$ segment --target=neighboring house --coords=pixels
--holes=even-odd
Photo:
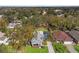
[[[0,20],[3,16],[4,15],[0,15]]]
[[[64,17],[64,14],[58,14],[57,17]]]
[[[44,10],[42,14],[42,15],[46,15],[48,13]]]
[[[10,22],[7,28],[15,28],[17,25],[21,27],[22,25],[21,21],[16,21],[18,20],[15,21],[11,23]]]
[[[31,41],[33,47],[40,47],[44,45],[42,44],[45,39],[47,39],[46,35],[47,37],[47,32],[46,34],[42,31],[38,31],[35,33],[36,32],[33,33],[34,35],[33,39]]]
[[[9,23],[8,27],[6,28],[14,28],[16,25],[16,23]]]
[[[0,46],[1,44],[8,45],[9,44],[9,40],[7,39],[10,39],[5,36],[5,33],[0,32]]]
[[[53,11],[57,12],[63,12],[63,10],[57,9]]]
[[[70,30],[72,31],[69,31],[69,35],[73,38],[75,43],[79,43],[79,31],[74,30]]]
[[[64,32],[62,31],[56,31],[58,32],[54,32],[53,37],[54,35],[54,40],[56,40],[57,44],[59,42],[63,42],[65,44],[72,44],[73,43],[73,39]]]

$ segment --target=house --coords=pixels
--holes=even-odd
[[[8,27],[6,28],[14,28],[16,25],[16,23],[9,23]]]
[[[11,29],[16,27],[17,25],[21,27],[22,26],[22,22],[18,20],[15,21],[10,23],[9,24],[7,28],[11,28]]]
[[[36,34],[34,31],[33,35],[34,33],[34,36],[31,41],[33,47],[40,47],[44,45],[42,44],[45,39],[47,39],[48,35],[49,34],[42,32],[44,31],[36,31]]]
[[[72,31],[69,31],[69,35],[73,38],[75,43],[79,43],[79,31],[74,30],[70,30]]]
[[[9,43],[9,39],[8,41],[9,38],[5,36],[5,33],[0,32],[0,46],[1,44],[8,45]]]
[[[0,20],[3,16],[4,15],[0,15]]]
[[[42,15],[46,15],[47,13],[44,9]]]
[[[39,40],[35,38],[34,37],[31,41],[33,47],[37,47],[37,48],[41,47],[41,43],[40,40]]]
[[[60,9],[56,9],[56,10],[53,11],[55,12],[62,12],[64,11]]]
[[[64,17],[64,14],[58,14],[57,17]]]
[[[34,46],[37,47],[41,47],[42,45],[43,40],[44,38],[43,31],[38,31],[34,34],[35,36],[34,37],[31,41],[33,48]],[[35,34],[36,34],[37,35],[35,35]]]
[[[62,42],[65,44],[72,44],[73,43],[73,39],[64,32],[62,31],[58,31],[53,33],[54,39],[57,43]]]

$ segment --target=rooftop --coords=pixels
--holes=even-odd
[[[0,37],[2,37],[6,34],[5,33],[0,32]]]
[[[73,39],[64,32],[62,31],[57,31],[59,32],[54,32],[54,34],[53,35],[56,40],[63,41],[72,41]]]
[[[79,40],[79,31],[74,30],[70,30],[72,31],[69,31],[69,33],[74,39]]]

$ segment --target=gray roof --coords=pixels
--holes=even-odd
[[[79,41],[79,35],[76,30],[73,30],[68,33],[74,38],[74,39]]]
[[[33,44],[40,44],[40,41],[34,38],[31,40],[32,45]]]
[[[42,32],[44,31],[36,31],[38,32],[33,35],[37,34],[36,35],[36,36],[32,38],[31,43],[34,44],[43,44],[41,43],[45,40],[44,35],[46,35]]]

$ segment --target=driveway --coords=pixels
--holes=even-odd
[[[65,44],[66,47],[70,53],[77,53],[77,52],[74,48],[72,44]]]
[[[47,41],[48,51],[50,53],[55,53],[51,42],[49,41]]]

